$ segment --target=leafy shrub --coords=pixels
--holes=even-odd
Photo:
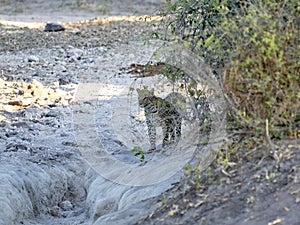
[[[299,135],[300,111],[300,59],[299,28],[300,24],[299,17],[300,6],[297,0],[250,0],[246,1],[232,0],[221,0],[217,1],[205,0],[180,0],[174,3],[167,1],[169,9],[164,12],[170,15],[167,23],[172,33],[177,35],[184,41],[188,41],[190,47],[206,60],[206,61],[222,79],[222,84],[231,106],[231,114],[235,122],[251,130],[258,136],[269,130],[271,138],[281,138],[286,135],[295,138]],[[266,128],[266,120],[269,127]]]
[[[297,14],[296,1],[284,2],[277,3],[270,0],[251,5],[247,10],[247,14],[239,20],[235,17],[222,21],[222,26],[224,34],[233,48],[233,53],[229,54],[229,63],[223,74],[223,83],[226,91],[230,96],[240,113],[255,127],[261,124],[267,119],[270,125],[272,135],[278,137],[284,133],[295,137],[296,124],[299,122],[300,96],[300,76],[299,72],[300,64],[299,58],[300,54],[299,42],[299,20],[297,24]]]

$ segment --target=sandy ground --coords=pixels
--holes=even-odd
[[[111,1],[103,0],[80,0],[76,1],[68,0],[59,0],[51,1],[37,0],[7,1],[5,0],[0,2],[0,19],[11,21],[34,22],[47,22],[51,21],[64,22],[74,22],[88,19],[92,19],[96,17],[119,16],[125,15],[128,16],[151,15],[158,13],[158,9],[163,5],[164,1],[162,0],[148,0],[144,1],[140,0],[115,0]]]

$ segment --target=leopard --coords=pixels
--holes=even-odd
[[[181,133],[182,117],[180,113],[172,103],[165,98],[158,97],[154,95],[154,87],[150,90],[146,89],[141,89],[137,88],[139,106],[144,109],[148,131],[148,135],[150,144],[150,152],[157,150],[156,145],[156,129],[159,125],[162,129],[163,133],[162,147],[164,148],[169,146],[179,141],[181,137]]]

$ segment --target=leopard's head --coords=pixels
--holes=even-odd
[[[153,88],[150,90],[149,90],[146,88],[141,89],[137,88],[136,90],[138,94],[138,100],[140,105],[143,106],[144,106],[145,100],[146,99],[148,99],[154,96],[154,88]]]

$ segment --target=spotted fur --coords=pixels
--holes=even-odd
[[[162,127],[163,133],[163,147],[176,142],[181,136],[181,127],[182,119],[180,113],[176,109],[170,102],[165,99],[158,97],[154,95],[154,89],[150,90],[146,89],[137,89],[138,95],[139,105],[144,109],[145,113],[146,121],[148,129],[148,133],[150,144],[150,150],[156,150],[156,128],[157,124]]]

